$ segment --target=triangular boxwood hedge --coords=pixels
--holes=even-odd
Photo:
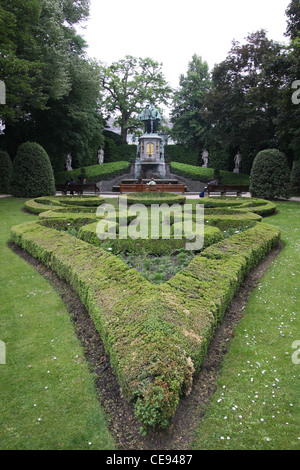
[[[67,281],[80,296],[101,336],[124,396],[132,402],[137,416],[145,427],[166,427],[175,413],[181,395],[191,392],[194,373],[199,370],[216,327],[220,322],[240,284],[251,268],[279,243],[280,233],[278,228],[254,219],[251,228],[227,238],[215,240],[193,259],[187,268],[178,273],[168,281],[158,286],[147,281],[134,269],[128,267],[120,259],[96,245],[84,241],[93,238],[91,229],[86,230],[89,235],[83,240],[69,235],[61,230],[62,220],[75,221],[81,232],[95,222],[95,214],[54,212],[61,209],[61,205],[51,198],[51,212],[43,212],[43,204],[49,204],[49,199],[28,201],[25,207],[41,214],[37,221],[13,227],[11,234],[12,240]],[[248,201],[235,198],[218,203],[217,198],[211,198],[217,207],[230,205],[236,212],[237,206],[244,211],[256,209],[262,214],[264,205],[267,212],[276,210],[266,201]],[[246,212],[242,212],[242,221]]]

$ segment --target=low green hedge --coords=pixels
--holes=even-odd
[[[65,197],[53,196],[51,197],[41,197],[33,199],[26,201],[24,205],[27,210],[33,213],[38,214],[45,212],[51,211],[62,212],[91,212],[95,213],[98,206],[102,204],[106,199],[99,197],[84,196],[78,197],[67,196]]]
[[[232,210],[242,212],[252,212],[263,217],[275,213],[276,209],[276,204],[270,201],[258,198],[232,197],[215,196],[213,197],[205,197],[198,200],[197,201],[198,204],[203,204],[205,209],[213,209],[225,211],[223,213],[227,212]],[[210,212],[205,211],[206,214]]]
[[[174,226],[170,226],[171,239],[164,239],[160,237],[159,239],[137,239],[135,240],[130,238],[124,239],[114,239],[100,240],[96,233],[98,222],[95,222],[91,224],[83,226],[78,233],[78,238],[94,245],[99,246],[105,244],[106,248],[109,248],[113,254],[125,253],[138,254],[145,254],[161,256],[170,254],[177,250],[185,249],[186,243],[186,238],[184,237],[178,239],[174,238]],[[216,227],[204,227],[204,248],[218,242],[224,238],[222,232]]]
[[[127,198],[127,203],[130,204],[137,204],[135,203],[143,204],[146,206],[150,206],[153,204],[183,204],[186,202],[186,198],[184,195],[180,195],[171,193],[155,192],[156,193],[148,192],[150,193],[144,192],[146,193],[132,193],[126,194]]]
[[[176,411],[180,396],[191,391],[193,376],[204,360],[209,342],[226,309],[244,277],[279,241],[280,235],[278,229],[261,221],[259,212],[267,214],[276,209],[265,200],[242,198],[204,198],[197,202],[205,205],[204,249],[188,266],[164,284],[154,285],[145,280],[135,269],[131,269],[115,256],[102,249],[95,230],[100,220],[92,203],[100,199],[93,197],[75,198],[69,207],[63,203],[68,200],[60,197],[46,197],[28,201],[26,206],[40,215],[36,222],[17,226],[12,229],[12,240],[53,270],[62,278],[69,282],[87,308],[100,334],[124,395],[133,402],[136,414],[145,427],[166,427]],[[112,253],[126,252],[164,254],[183,247],[184,240],[171,238],[171,240],[108,240]],[[226,239],[220,230],[226,227],[245,228],[246,224],[253,227]],[[178,229],[178,222],[172,214],[171,221],[173,233]],[[123,214],[116,214],[116,229]],[[63,232],[68,230],[76,232],[77,238]],[[191,220],[195,217],[191,206]],[[71,212],[81,208],[83,212]],[[134,219],[131,215],[127,223]],[[92,214],[83,211],[92,210]],[[87,206],[79,206],[85,202]]]
[[[101,165],[95,165],[84,167],[87,180],[87,182],[97,182],[117,176],[128,172],[130,168],[130,163],[127,161],[119,161],[117,162],[105,163]],[[60,172],[55,175],[55,180],[56,184],[64,184],[67,178],[68,179],[74,178],[75,181],[79,182],[78,178],[81,173],[81,168],[76,170]]]
[[[184,176],[184,177],[203,182],[208,182],[214,179],[214,168],[204,168],[200,166],[191,165],[175,162],[171,162],[171,172],[178,175]],[[240,174],[222,170],[220,170],[221,184],[249,185],[249,175],[244,174]]]
[[[140,276],[136,270],[128,268],[121,260],[97,247],[48,227],[42,226],[39,221],[14,227],[11,232],[11,239],[68,282],[79,295],[99,331],[124,396],[133,402],[136,415],[145,427],[166,427],[175,413],[181,395],[190,393],[192,385],[194,372],[198,370],[205,357],[206,351],[214,331],[241,282],[251,267],[257,263],[278,243],[280,234],[277,228],[260,222],[254,227],[207,248],[200,255],[195,257],[188,267],[160,286],[154,286]]]

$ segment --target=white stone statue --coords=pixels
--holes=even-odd
[[[237,154],[236,154],[234,158],[235,166],[234,170],[232,171],[235,173],[239,173],[241,168],[241,164],[242,158],[240,153],[239,150]]]
[[[103,149],[99,149],[98,154],[98,162],[99,164],[103,164],[104,162],[104,151]]]
[[[72,158],[71,154],[68,154],[66,158],[66,163],[67,171],[71,171],[73,170],[72,165]]]
[[[201,166],[208,168],[209,166],[209,152],[206,150],[204,150],[202,154],[202,160],[204,161],[204,165]]]

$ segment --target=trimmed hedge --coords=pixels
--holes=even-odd
[[[12,240],[53,270],[73,287],[88,310],[102,339],[123,393],[134,405],[136,415],[145,427],[166,427],[175,413],[181,395],[190,393],[195,371],[199,370],[215,330],[245,275],[279,242],[280,233],[277,228],[261,222],[246,231],[235,235],[205,249],[185,269],[163,284],[156,286],[145,280],[135,269],[131,269],[115,256],[97,247],[45,225],[65,223],[62,218],[51,219],[43,213],[44,222],[34,222],[13,227],[11,233]],[[79,223],[81,214],[76,214],[75,222]]]
[[[105,201],[105,198],[98,197],[84,196],[77,197],[68,196],[52,197],[42,197],[29,200],[25,202],[25,208],[30,212],[37,214],[50,211],[61,212],[86,212],[95,213],[97,207]]]
[[[197,151],[188,148],[184,145],[178,144],[172,145],[174,144],[168,144],[164,146],[164,155],[166,162],[177,162],[192,165],[197,165],[199,157]]]
[[[261,216],[264,217],[275,213],[276,209],[276,204],[272,202],[257,198],[249,198],[237,197],[233,198],[215,196],[213,197],[204,197],[197,201],[198,204],[204,204],[205,209],[214,208],[217,210],[221,209],[224,213],[232,208],[234,211],[245,212],[252,212]]]
[[[159,192],[150,193],[144,192],[146,193],[132,193],[126,194],[127,198],[127,204],[133,204],[138,203],[143,204],[146,206],[150,206],[153,204],[183,204],[186,202],[186,198],[184,195],[180,195],[171,193],[167,193]]]
[[[179,239],[174,238],[174,224],[170,229],[171,234],[170,239],[165,239],[161,238],[157,239],[140,239],[134,240],[130,238],[124,239],[114,239],[100,240],[97,235],[96,231],[98,222],[83,226],[78,233],[78,238],[97,246],[101,246],[104,244],[111,249],[113,254],[125,253],[138,254],[146,254],[160,256],[170,254],[177,250],[185,249],[186,239],[183,237]],[[204,232],[204,248],[223,239],[224,238],[222,232],[216,227],[205,227]]]
[[[191,165],[175,162],[171,162],[171,172],[185,177],[193,180],[197,180],[203,182],[208,182],[214,179],[214,168],[205,168],[198,166]],[[228,184],[245,185],[249,185],[249,176],[245,174],[239,174],[227,171],[220,170],[221,180],[224,185]]]
[[[27,142],[19,146],[17,153],[13,162],[13,167],[11,177],[11,188],[12,194],[16,197],[33,197],[55,195],[56,191],[55,187],[53,170],[48,155],[42,146],[34,142]]]
[[[269,199],[280,198],[289,198],[291,194],[290,175],[291,172],[285,154],[276,149],[266,149],[257,154],[253,162],[250,177],[250,186],[249,190],[254,197],[261,197]]]
[[[102,181],[103,180],[113,178],[117,176],[128,172],[130,168],[130,163],[127,161],[116,161],[118,162],[106,163],[100,165],[96,165],[85,167],[84,168],[87,180],[89,183]],[[66,180],[72,178],[77,182],[79,182],[79,177],[81,173],[81,169],[76,169],[76,170],[60,172],[55,175],[56,184],[64,184]]]

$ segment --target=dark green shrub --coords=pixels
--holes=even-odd
[[[106,163],[111,162],[115,162],[119,160],[118,153],[118,148],[114,140],[107,137],[106,136],[105,141],[104,149],[105,161]]]
[[[175,144],[177,145],[165,145],[164,150],[165,161],[168,162],[176,162],[193,165],[197,165],[198,161],[198,155],[196,151],[185,146],[180,144]]]
[[[10,191],[10,183],[9,185],[12,169],[12,163],[9,154],[5,151],[1,151],[0,149],[0,193],[5,194],[9,193]]]
[[[296,196],[300,196],[300,160],[294,162],[293,167],[291,173],[290,181],[291,183],[291,190],[293,195]]]
[[[53,171],[48,154],[46,152],[39,144],[32,142],[28,142],[21,145],[18,150],[14,160],[11,181],[11,186],[12,194],[16,197],[34,197],[55,195],[56,193],[54,177]]]
[[[86,174],[86,170],[85,168],[81,168],[81,170],[80,174],[78,178],[80,183],[84,183],[85,182],[87,178]]]
[[[218,168],[214,168],[214,178],[216,181],[217,179],[220,185],[221,183],[221,178],[222,180],[220,170]]]
[[[254,160],[250,176],[250,191],[253,197],[260,197],[269,199],[280,198],[286,198],[290,197],[290,170],[285,155],[277,149],[267,149],[258,153]]]

